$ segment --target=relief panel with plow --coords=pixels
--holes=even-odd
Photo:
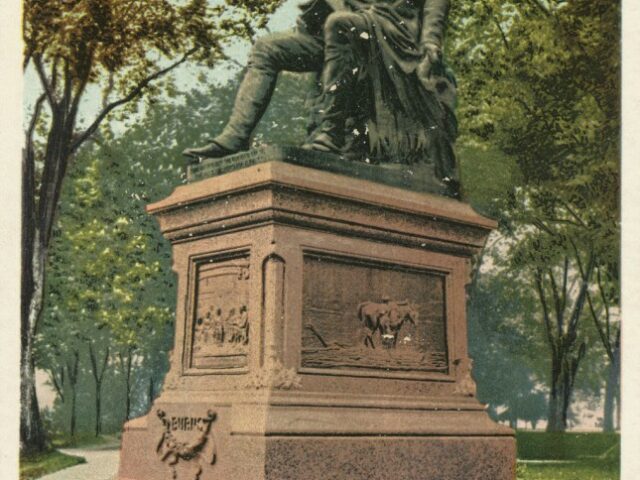
[[[306,254],[304,261],[302,352],[302,367],[361,370],[366,369],[384,370],[388,372],[431,372],[448,374],[448,362],[446,328],[445,274],[421,269],[312,254]]]

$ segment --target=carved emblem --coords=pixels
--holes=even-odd
[[[206,418],[196,417],[168,417],[164,411],[159,409],[156,413],[163,424],[164,428],[161,438],[156,447],[156,451],[162,462],[166,463],[171,469],[173,479],[178,480],[178,465],[181,461],[186,462],[191,462],[195,469],[191,471],[190,478],[194,480],[199,480],[204,464],[214,465],[216,460],[216,449],[210,434],[213,421],[217,418],[214,412],[208,410]],[[203,452],[208,443],[211,452],[206,459]]]
[[[395,372],[431,372],[448,373],[446,330],[446,314],[445,275],[425,270],[318,254],[307,254],[304,261],[302,356],[302,367],[341,369],[370,369],[383,371],[385,375]]]
[[[191,364],[197,368],[232,368],[246,365],[250,331],[250,313],[248,305],[249,279],[249,263],[246,257],[205,262],[198,267],[196,307],[193,323]]]
[[[456,388],[454,389],[454,393],[472,397],[476,395],[476,384],[472,376],[473,361],[469,358],[461,358],[454,361],[456,376]]]

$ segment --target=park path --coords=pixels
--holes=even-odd
[[[58,449],[63,453],[70,455],[85,457],[86,463],[78,465],[41,477],[41,480],[115,480],[117,473],[119,462],[119,445],[104,445],[97,447],[73,448]]]

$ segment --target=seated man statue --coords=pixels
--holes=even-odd
[[[458,132],[453,109],[455,98],[455,81],[445,68],[442,59],[443,39],[449,0],[312,0],[302,5],[297,31],[267,35],[257,40],[250,54],[247,70],[239,88],[231,116],[223,131],[205,147],[187,149],[183,154],[195,158],[217,158],[248,149],[252,132],[267,108],[280,71],[305,72],[320,72],[322,89],[316,122],[303,148],[344,154],[364,145],[367,151],[364,156],[375,162],[416,163],[433,163],[437,178],[457,192],[457,169],[452,147]]]

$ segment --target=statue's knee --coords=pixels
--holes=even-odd
[[[254,43],[251,49],[249,57],[249,66],[268,66],[272,64],[272,60],[274,49],[274,42],[270,35],[259,37]]]
[[[354,16],[353,12],[340,12],[332,12],[326,19],[324,28],[325,38],[329,40],[339,40],[348,38],[348,35],[355,30]]]

